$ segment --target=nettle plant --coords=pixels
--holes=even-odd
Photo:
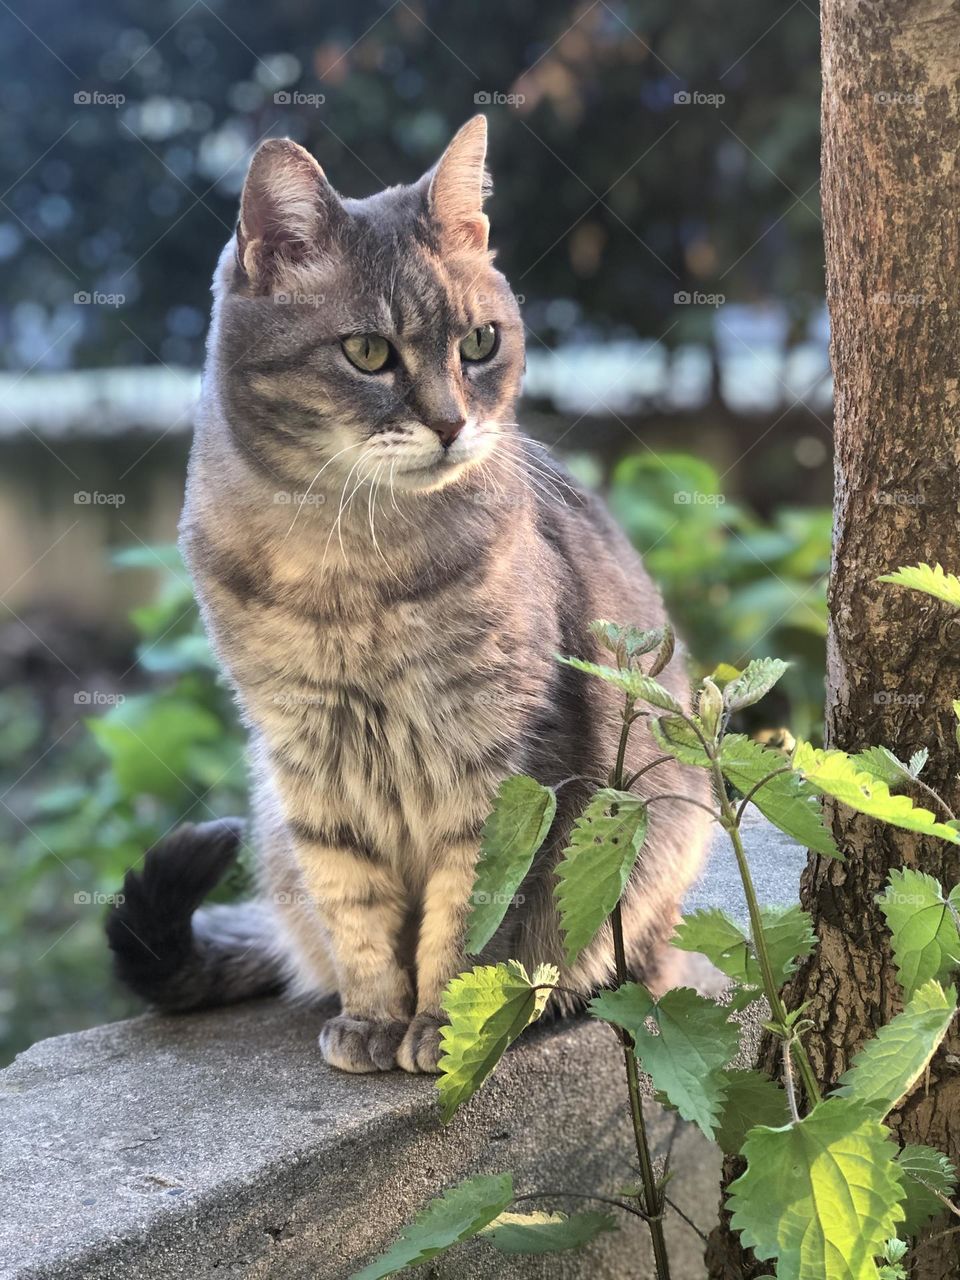
[[[879,902],[903,993],[903,1009],[861,1049],[837,1085],[825,1093],[804,1048],[805,1009],[785,1007],[780,988],[817,943],[810,916],[798,906],[760,907],[740,830],[748,804],[802,844],[826,857],[842,857],[819,812],[823,795],[891,825],[960,845],[960,825],[945,801],[921,780],[926,750],[904,763],[881,745],[853,755],[798,742],[789,756],[727,730],[731,715],[759,701],[783,675],[787,664],[771,658],[752,661],[742,672],[724,667],[703,681],[694,715],[655,680],[673,652],[672,636],[598,621],[593,632],[611,655],[611,665],[558,659],[623,690],[622,723],[608,786],[597,790],[576,822],[557,875],[556,899],[571,964],[610,919],[617,985],[590,1000],[588,1013],[611,1027],[622,1047],[639,1176],[636,1186],[614,1196],[593,1196],[605,1209],[572,1213],[530,1212],[527,1202],[549,1192],[517,1196],[510,1173],[467,1179],[431,1203],[386,1254],[353,1278],[375,1280],[417,1265],[474,1236],[505,1253],[545,1254],[581,1246],[617,1227],[610,1206],[639,1218],[650,1231],[658,1280],[669,1280],[670,1266],[663,1227],[669,1171],[654,1164],[641,1103],[639,1069],[649,1074],[658,1100],[694,1124],[726,1154],[742,1156],[747,1169],[727,1190],[733,1227],[760,1260],[776,1261],[779,1280],[905,1280],[911,1239],[932,1218],[953,1207],[956,1173],[944,1154],[925,1146],[898,1147],[884,1119],[917,1086],[957,1012],[953,972],[960,964],[960,885],[945,893],[935,878],[913,869],[894,870]],[[712,775],[715,819],[727,834],[741,878],[750,924],[748,932],[720,909],[699,910],[683,919],[673,942],[684,951],[703,953],[731,982],[720,1002],[682,986],[655,997],[628,977],[618,902],[645,842],[648,808],[623,773],[627,742],[639,718],[645,719],[662,752],[644,771],[672,757]],[[445,1122],[480,1087],[512,1041],[540,1016],[560,977],[555,966],[541,965],[531,975],[516,961],[463,972],[447,987],[439,1095]],[[505,780],[484,830],[474,889],[467,950],[477,955],[494,934],[552,824],[556,793],[526,775]],[[738,1052],[740,1028],[732,1016],[761,998],[769,1005],[767,1028],[780,1042],[778,1078],[728,1065]],[[960,578],[921,564],[880,579],[930,593],[960,609]],[[908,791],[921,791],[943,816],[913,802]]]

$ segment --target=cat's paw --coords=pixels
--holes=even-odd
[[[348,1072],[359,1073],[390,1070],[396,1065],[398,1048],[407,1029],[407,1023],[403,1021],[353,1017],[347,1013],[332,1017],[324,1024],[319,1037],[319,1045],[325,1060],[329,1065]]]
[[[429,1013],[422,1013],[415,1016],[409,1025],[398,1050],[396,1060],[398,1065],[407,1072],[416,1073],[438,1073],[438,1060],[441,1055],[440,1030],[445,1023],[441,1018]]]

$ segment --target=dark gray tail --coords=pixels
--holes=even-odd
[[[217,1005],[277,992],[284,984],[280,957],[272,946],[271,919],[264,905],[253,903],[198,908],[234,862],[242,835],[242,823],[230,819],[181,827],[148,851],[141,869],[127,871],[121,897],[106,920],[106,932],[118,977],[137,994],[164,1010],[179,1011]]]

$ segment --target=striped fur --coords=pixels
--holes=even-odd
[[[513,425],[523,365],[523,334],[516,300],[485,247],[482,117],[458,133],[436,170],[417,183],[358,201],[338,197],[314,161],[292,143],[271,142],[253,163],[243,198],[239,240],[227,246],[216,273],[214,315],[180,537],[208,630],[250,732],[254,822],[262,891],[291,994],[340,996],[342,1012],[325,1025],[320,1044],[328,1061],[347,1070],[435,1070],[440,996],[449,978],[467,964],[462,939],[482,823],[500,779],[518,770],[547,782],[606,778],[616,737],[620,701],[609,689],[554,661],[557,652],[597,657],[587,623],[600,616],[652,627],[664,621],[663,605],[636,555],[596,498],[583,491]],[[654,982],[681,896],[699,868],[705,816],[692,805],[653,806],[649,840],[624,900],[629,957],[634,972]],[[591,782],[564,785],[553,831],[488,954],[562,964],[564,985],[587,996],[611,974],[611,938],[602,935],[571,972],[564,970],[552,871]],[[342,356],[340,337],[365,331],[387,336],[399,356],[395,367],[384,374],[361,374]],[[701,774],[670,763],[641,780],[653,789],[705,797]],[[497,325],[500,343],[489,361],[469,367],[458,354],[460,339],[485,322]],[[654,755],[653,742],[641,725],[629,758],[632,770]],[[690,697],[681,657],[662,677],[678,698]],[[428,423],[465,422],[449,449]]]

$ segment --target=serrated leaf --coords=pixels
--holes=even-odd
[[[570,842],[556,871],[557,881],[555,892],[564,935],[566,958],[571,965],[591,942],[620,899],[647,833],[648,819],[646,805],[636,795],[607,788],[596,793],[572,828]]]
[[[735,1055],[739,1042],[739,1027],[727,1019],[730,1011],[688,988],[674,988],[655,1001],[643,986],[629,982],[612,992],[605,992],[594,998],[588,1007],[595,1016],[625,1029],[633,1037],[639,1062],[650,1077],[655,1089],[662,1092],[683,1118],[696,1123],[708,1138],[713,1138],[725,1096],[727,1081],[721,1068]],[[653,1021],[655,1031],[648,1029],[647,1018]]]
[[[506,1174],[471,1178],[450,1189],[437,1199],[432,1200],[412,1224],[405,1228],[396,1243],[381,1257],[353,1275],[349,1280],[382,1280],[408,1267],[416,1266],[476,1235],[508,1207],[514,1197],[512,1175]]]
[[[503,919],[537,852],[546,838],[556,812],[556,794],[526,775],[515,775],[504,780],[499,787],[493,810],[485,822],[481,836],[481,849],[471,896],[471,908],[466,945],[469,954],[476,954],[490,941]]]
[[[956,1169],[944,1154],[928,1146],[907,1144],[896,1158],[904,1175],[903,1179],[905,1220],[901,1228],[901,1234],[908,1238],[916,1235],[927,1222],[945,1212],[946,1207],[935,1192],[952,1200],[956,1190]]]
[[[854,1058],[850,1067],[840,1079],[835,1096],[854,1097],[876,1107],[884,1116],[911,1092],[945,1035],[956,1012],[957,1002],[955,991],[946,992],[938,983],[930,981],[917,990],[903,1011],[882,1027]]]
[[[928,874],[908,869],[892,870],[884,893],[878,896],[877,901],[892,935],[892,949],[905,999],[910,1000],[920,987],[931,979],[943,982],[960,961],[960,936],[953,911],[944,896],[939,882]]]
[[[719,663],[710,674],[714,682],[723,690],[732,680],[736,680],[742,673],[740,669],[728,663]]]
[[[709,908],[683,917],[673,938],[673,944],[683,950],[703,953],[722,972],[748,989],[734,992],[733,1008],[742,1008],[761,994],[762,977],[753,942],[721,909]],[[795,904],[791,907],[761,907],[761,918],[768,952],[775,977],[782,983],[796,970],[796,961],[809,955],[817,942],[810,915]]]
[[[785,1092],[768,1077],[753,1069],[729,1069],[724,1072],[726,1080],[725,1100],[716,1136],[717,1143],[725,1155],[735,1155],[740,1152],[749,1130],[759,1125],[777,1127],[786,1124],[790,1118]]]
[[[769,906],[761,907],[760,914],[769,957],[775,977],[782,983],[795,972],[797,967],[796,961],[807,957],[814,950],[817,940],[811,915],[797,904],[787,907]]]
[[[618,669],[572,657],[557,655],[557,659],[564,664],[614,684],[624,690],[633,700],[642,700],[660,708],[675,713],[680,713],[685,710],[675,696],[655,680],[636,669]]]
[[[678,716],[663,716],[650,721],[650,731],[656,742],[664,752],[674,755],[681,763],[710,768],[710,762],[699,739],[687,723]]]
[[[881,746],[873,746],[851,755],[850,759],[855,762],[860,769],[885,782],[891,787],[901,787],[913,779],[909,770],[888,748]]]
[[[798,742],[793,761],[794,767],[802,773],[812,787],[839,800],[853,809],[893,825],[925,835],[933,835],[953,843],[960,843],[960,832],[950,825],[938,822],[932,812],[915,805],[906,795],[892,795],[887,784],[859,768],[856,761],[842,751],[817,749],[804,742]]]
[[[733,1227],[760,1260],[777,1259],[778,1280],[877,1280],[876,1256],[882,1254],[886,1240],[897,1234],[897,1223],[903,1220],[901,1175],[891,1137],[873,1109],[854,1099],[830,1098],[816,1106],[801,1122],[779,1128],[757,1127],[748,1134],[742,1153],[747,1161],[747,1171],[730,1186],[728,1200]]]
[[[628,659],[645,655],[661,645],[664,635],[663,628],[641,630],[634,626],[621,625],[605,620],[597,620],[589,623],[589,629],[608,651],[615,654],[621,650]]]
[[[795,772],[781,772],[767,782],[752,796],[751,801],[769,821],[805,846],[825,855],[840,858],[840,853],[832,836],[823,823],[820,800],[817,791]],[[765,776],[790,766],[781,754],[739,734],[729,734],[721,742],[720,761],[724,776],[744,796]]]
[[[709,908],[696,911],[683,917],[677,927],[672,942],[680,950],[702,953],[725,975],[738,982],[759,983],[759,972],[747,936],[720,908]]]
[[[925,747],[912,754],[907,767],[912,778],[917,779],[929,760],[929,750]]]
[[[729,713],[733,713],[758,702],[772,689],[789,667],[789,664],[779,659],[769,658],[751,660],[741,674],[726,685],[723,693],[724,703]]]
[[[496,1065],[512,1041],[533,1021],[539,1017],[559,976],[554,966],[540,965],[531,979],[520,962],[511,960],[494,966],[480,966],[453,979],[446,989],[441,1002],[449,1021],[441,1030],[441,1053],[437,1086],[440,1096],[444,1124],[450,1120],[457,1107],[473,1095]]]
[[[501,1252],[509,1255],[520,1254],[543,1255],[580,1247],[589,1243],[602,1233],[618,1230],[617,1225],[612,1216],[601,1212],[588,1211],[570,1215],[538,1212],[529,1214],[503,1213],[482,1231],[481,1238],[494,1246]]]
[[[946,573],[939,563],[934,566],[922,563],[915,566],[901,567],[892,573],[880,576],[878,581],[907,587],[935,597],[955,607],[960,609],[960,578],[953,574]]]

